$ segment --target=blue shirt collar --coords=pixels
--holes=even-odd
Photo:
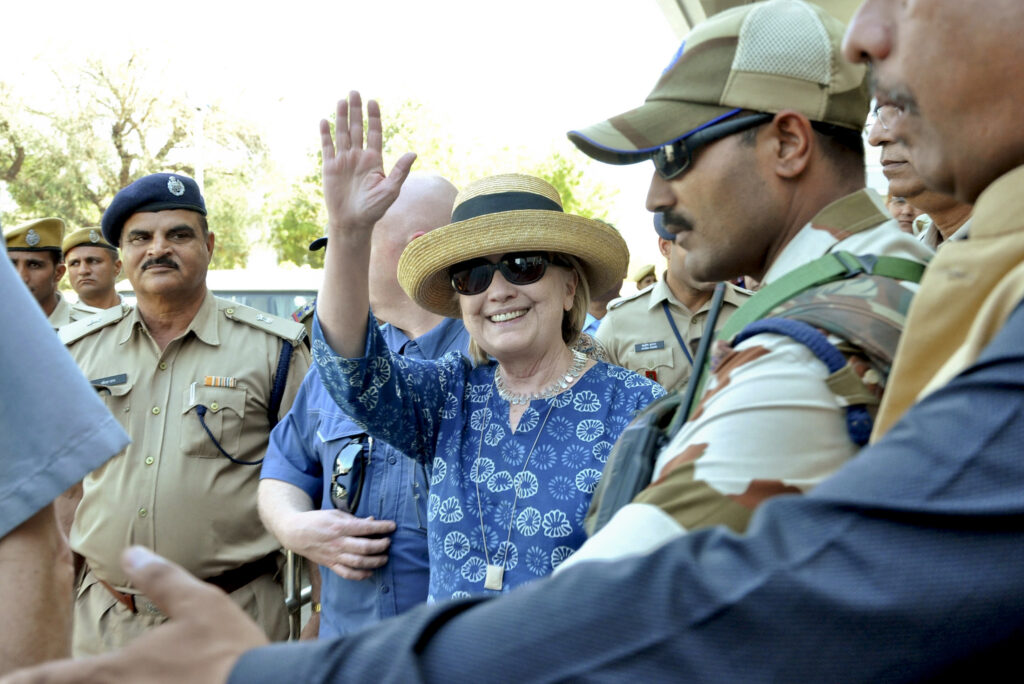
[[[388,347],[392,350],[413,359],[436,359],[453,350],[467,354],[469,337],[460,319],[445,318],[434,328],[415,340],[411,340],[403,331],[388,323],[381,324],[380,329]]]

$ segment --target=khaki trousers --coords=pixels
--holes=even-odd
[[[84,576],[76,594],[72,640],[72,655],[78,657],[101,654],[124,646],[151,628],[168,620],[145,596],[136,595],[137,612],[133,613],[110,593],[90,570]],[[282,586],[272,575],[264,575],[230,594],[230,598],[258,623],[272,641],[282,641],[288,638],[289,630]]]

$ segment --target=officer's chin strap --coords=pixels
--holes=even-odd
[[[827,383],[831,388],[851,384],[849,374],[852,370],[845,357],[836,346],[832,344],[824,334],[812,326],[802,321],[782,318],[766,318],[747,325],[732,341],[733,346],[753,336],[766,333],[786,336],[808,348],[827,368],[831,374]],[[862,383],[856,382],[853,386],[860,385],[860,392],[855,394],[851,392],[839,396],[843,399],[847,429],[850,439],[858,446],[867,445],[873,425],[873,421],[866,407],[866,403],[877,403],[876,399],[865,390]],[[859,380],[854,373],[853,380]]]

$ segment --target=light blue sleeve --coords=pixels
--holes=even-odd
[[[124,448],[130,440],[79,369],[8,260],[4,258],[0,267],[0,318],[4,323],[0,338],[0,376],[3,380],[0,396],[0,538],[7,534]]]
[[[412,359],[390,352],[371,313],[368,320],[366,348],[363,357],[351,359],[341,357],[324,341],[318,318],[314,317],[312,350],[324,387],[341,408],[370,435],[386,442],[399,451],[422,462],[431,462],[435,451],[443,413],[450,413],[450,407],[461,402],[466,378],[470,369],[469,362],[457,352],[451,352],[436,360],[420,360]]]

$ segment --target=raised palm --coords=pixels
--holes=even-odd
[[[382,153],[383,138],[379,105],[372,99],[367,104],[367,119],[364,144],[364,127],[361,97],[357,91],[351,91],[348,99],[337,102],[336,121],[336,142],[332,138],[328,122],[322,119],[320,127],[323,161],[323,185],[329,220],[329,234],[336,231],[370,231],[395,200],[415,158],[415,154],[407,153],[398,160],[389,175],[384,175]]]

